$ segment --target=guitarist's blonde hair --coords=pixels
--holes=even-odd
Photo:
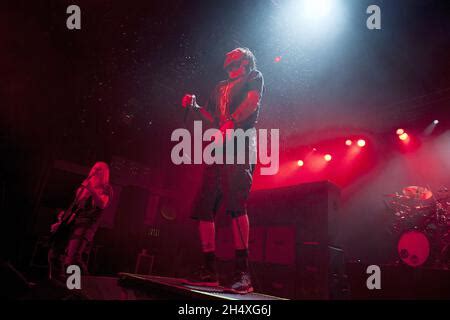
[[[89,176],[93,175],[95,171],[97,168],[101,168],[103,172],[102,179],[102,184],[105,185],[109,185],[110,173],[109,167],[107,163],[103,162],[99,161],[101,162],[96,162],[89,172]]]

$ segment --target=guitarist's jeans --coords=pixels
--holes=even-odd
[[[84,226],[77,226],[75,225],[67,235],[55,242],[55,244],[50,248],[48,256],[50,268],[49,273],[49,278],[56,277],[63,278],[66,276],[65,271],[69,265],[76,265],[80,267],[83,275],[88,274],[88,269],[86,264],[84,255],[87,254],[89,244],[93,236],[93,230]]]

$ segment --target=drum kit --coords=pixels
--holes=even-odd
[[[407,186],[399,193],[384,195],[388,198],[385,202],[393,219],[389,226],[390,230],[397,238],[397,252],[400,260],[408,266],[415,267],[426,266],[450,269],[450,192],[445,186],[433,192],[430,187],[411,186]]]

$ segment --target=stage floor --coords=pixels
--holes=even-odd
[[[206,299],[209,300],[287,300],[287,299],[259,293],[251,293],[243,295],[224,292],[220,287],[195,286],[183,284],[182,280],[178,278],[162,277],[156,276],[142,275],[127,273],[119,273],[119,284],[124,287],[137,287],[142,290],[158,292],[164,291],[164,296],[172,296],[176,298]]]

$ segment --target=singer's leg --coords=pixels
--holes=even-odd
[[[247,213],[246,205],[252,183],[253,165],[243,164],[229,166],[224,180],[226,181],[225,204],[228,212],[232,218],[232,229],[235,248],[235,274],[232,283],[230,287],[232,291],[243,294],[248,293],[253,291],[249,269],[248,258],[249,253],[248,249],[250,226],[249,219]]]
[[[219,285],[216,267],[215,242],[215,225],[214,220],[217,209],[220,204],[221,197],[219,192],[217,175],[218,171],[218,167],[216,165],[205,168],[203,183],[195,203],[192,218],[198,221],[198,229],[204,263],[202,267],[194,272],[186,278],[186,283],[200,285],[215,286]]]
[[[201,243],[204,262],[204,266],[206,270],[212,273],[217,273],[216,266],[215,242],[215,226],[214,222],[206,221],[199,221],[199,232]]]

